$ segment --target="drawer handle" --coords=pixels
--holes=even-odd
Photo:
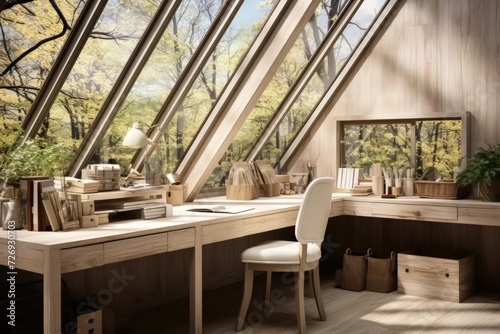
[[[409,216],[418,217],[422,216],[422,213],[419,211],[403,211],[401,212],[405,215],[398,215],[401,217],[407,217],[409,214]]]
[[[409,271],[409,268],[406,268],[405,271],[407,273],[409,273],[410,269]]]
[[[445,277],[449,278],[449,273],[447,273],[446,272]]]

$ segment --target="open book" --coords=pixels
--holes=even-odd
[[[254,209],[253,207],[247,206],[226,206],[218,205],[210,206],[209,205],[205,206],[195,207],[187,210],[187,211],[200,212],[224,213],[229,213],[233,214],[242,212]]]

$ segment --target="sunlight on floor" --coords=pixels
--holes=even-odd
[[[405,295],[400,295],[394,300],[375,309],[371,312],[361,317],[362,320],[369,321],[380,324],[381,326],[395,330],[399,328],[404,329],[403,333],[419,333],[423,332],[428,333],[500,333],[500,326],[499,305],[492,303],[454,303],[446,301],[419,298]]]

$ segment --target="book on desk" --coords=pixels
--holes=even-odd
[[[254,209],[254,207],[246,206],[232,206],[214,205],[210,206],[209,205],[205,206],[199,206],[188,209],[186,210],[188,211],[197,212],[218,213],[223,213],[234,214],[247,211]]]

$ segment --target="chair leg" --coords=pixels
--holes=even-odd
[[[313,282],[312,271],[308,271],[307,274],[308,274],[307,278],[308,284],[308,292],[307,296],[311,298],[314,297],[314,287]]]
[[[296,272],[295,292],[296,310],[297,314],[297,318],[299,333],[304,334],[306,333],[305,313],[305,309],[304,292],[305,292],[304,285],[304,270],[300,270],[297,274]]]
[[[272,275],[272,271],[267,271],[266,278],[266,285],[264,303],[264,308],[263,312],[267,312],[269,310],[270,304],[270,297],[271,287]]]
[[[319,265],[312,270],[312,274],[314,293],[316,303],[320,318],[322,321],[326,321],[326,314],[324,308],[320,284]]]
[[[254,274],[253,271],[248,268],[248,264],[245,264],[244,290],[240,311],[239,315],[237,319],[236,331],[241,331],[243,327],[250,302],[252,294]]]

